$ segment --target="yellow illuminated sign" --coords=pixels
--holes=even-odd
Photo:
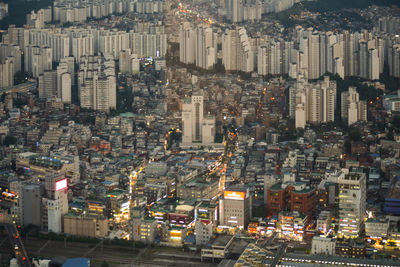
[[[240,200],[244,200],[246,195],[245,196],[245,192],[229,191],[224,191],[224,199]]]

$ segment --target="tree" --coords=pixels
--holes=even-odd
[[[107,267],[110,265],[104,260],[101,266],[102,267]]]
[[[16,144],[17,139],[13,136],[9,135],[7,135],[4,140],[4,145],[7,146]]]

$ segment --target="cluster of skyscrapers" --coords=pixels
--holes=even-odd
[[[235,23],[246,21],[260,20],[263,13],[264,14],[274,12],[279,12],[287,9],[291,7],[296,3],[301,2],[301,0],[269,0],[265,1],[255,0],[225,0],[225,7],[223,10],[225,16],[228,21]]]
[[[316,31],[312,28],[305,29],[300,26],[296,27],[290,35],[278,38],[267,35],[252,37],[248,35],[244,27],[235,27],[226,30],[218,36],[210,27],[204,26],[191,27],[187,26],[181,28],[180,43],[180,61],[187,64],[196,62],[196,55],[202,52],[213,57],[216,53],[221,52],[222,56],[222,63],[227,71],[240,71],[248,73],[256,72],[260,75],[279,75],[286,74],[295,79],[300,72],[308,79],[316,79],[328,72],[344,77],[355,76],[370,80],[377,80],[384,69],[386,63],[389,67],[390,73],[395,77],[400,77],[399,56],[400,51],[399,38],[392,35],[378,34],[366,31],[356,32],[343,31],[337,33]],[[208,50],[198,51],[198,47],[203,47],[204,39],[199,38],[204,30],[208,34]],[[214,51],[217,47],[212,40],[218,37],[221,41],[221,51]],[[210,69],[212,64],[196,64],[197,68]]]
[[[53,2],[53,8],[49,7],[38,10],[37,12],[33,11],[29,14],[27,14],[27,25],[36,28],[44,27],[45,23],[58,22],[62,24],[69,23],[74,23],[76,22],[81,23],[91,18],[99,19],[114,14],[121,14],[129,12],[135,12],[145,14],[150,14],[163,12],[164,6],[162,1],[144,1],[122,0],[116,1],[106,0],[92,1],[90,2],[81,0],[77,1],[67,0],[58,0]]]

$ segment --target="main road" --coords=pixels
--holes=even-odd
[[[15,225],[10,223],[4,223],[5,230],[7,231],[10,241],[10,242],[13,247],[16,259],[17,259],[20,267],[30,267],[32,266],[29,260],[28,255],[20,237],[19,233]]]

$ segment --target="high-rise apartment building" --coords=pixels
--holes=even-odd
[[[116,89],[115,66],[115,62],[112,57],[94,56],[89,56],[81,58],[80,68],[78,76],[79,85],[78,86],[80,102],[81,107],[104,111],[108,112],[111,109],[116,109]]]
[[[365,101],[360,101],[358,92],[357,92],[355,87],[349,87],[349,88],[348,92],[342,92],[341,97],[341,116],[343,121],[347,121],[347,124],[350,125],[358,121],[366,121],[367,119],[367,105]]]
[[[181,25],[180,32],[180,62],[187,64],[194,64],[198,67],[202,69],[209,69],[213,68],[216,63],[217,55],[217,41],[218,37],[209,26],[203,25],[198,25],[195,29],[188,23],[183,24],[185,25]]]
[[[234,30],[226,30],[225,34],[222,37],[222,62],[224,66],[226,71],[240,71],[244,72],[249,73],[254,71],[255,61],[254,55],[257,53],[257,49],[253,45],[253,39],[247,35],[246,29],[243,27],[239,27]]]
[[[306,122],[313,124],[327,123],[328,122],[334,121],[336,105],[336,82],[330,80],[328,76],[325,76],[323,81],[318,81],[313,83],[309,83],[300,75],[296,84],[296,85],[289,89],[289,115],[295,118],[296,127],[300,128],[304,128]]]
[[[184,63],[185,64],[194,64],[195,62],[195,49],[197,40],[196,39],[196,35],[194,29],[190,27],[190,23],[186,22],[184,24],[180,26],[180,62]]]

